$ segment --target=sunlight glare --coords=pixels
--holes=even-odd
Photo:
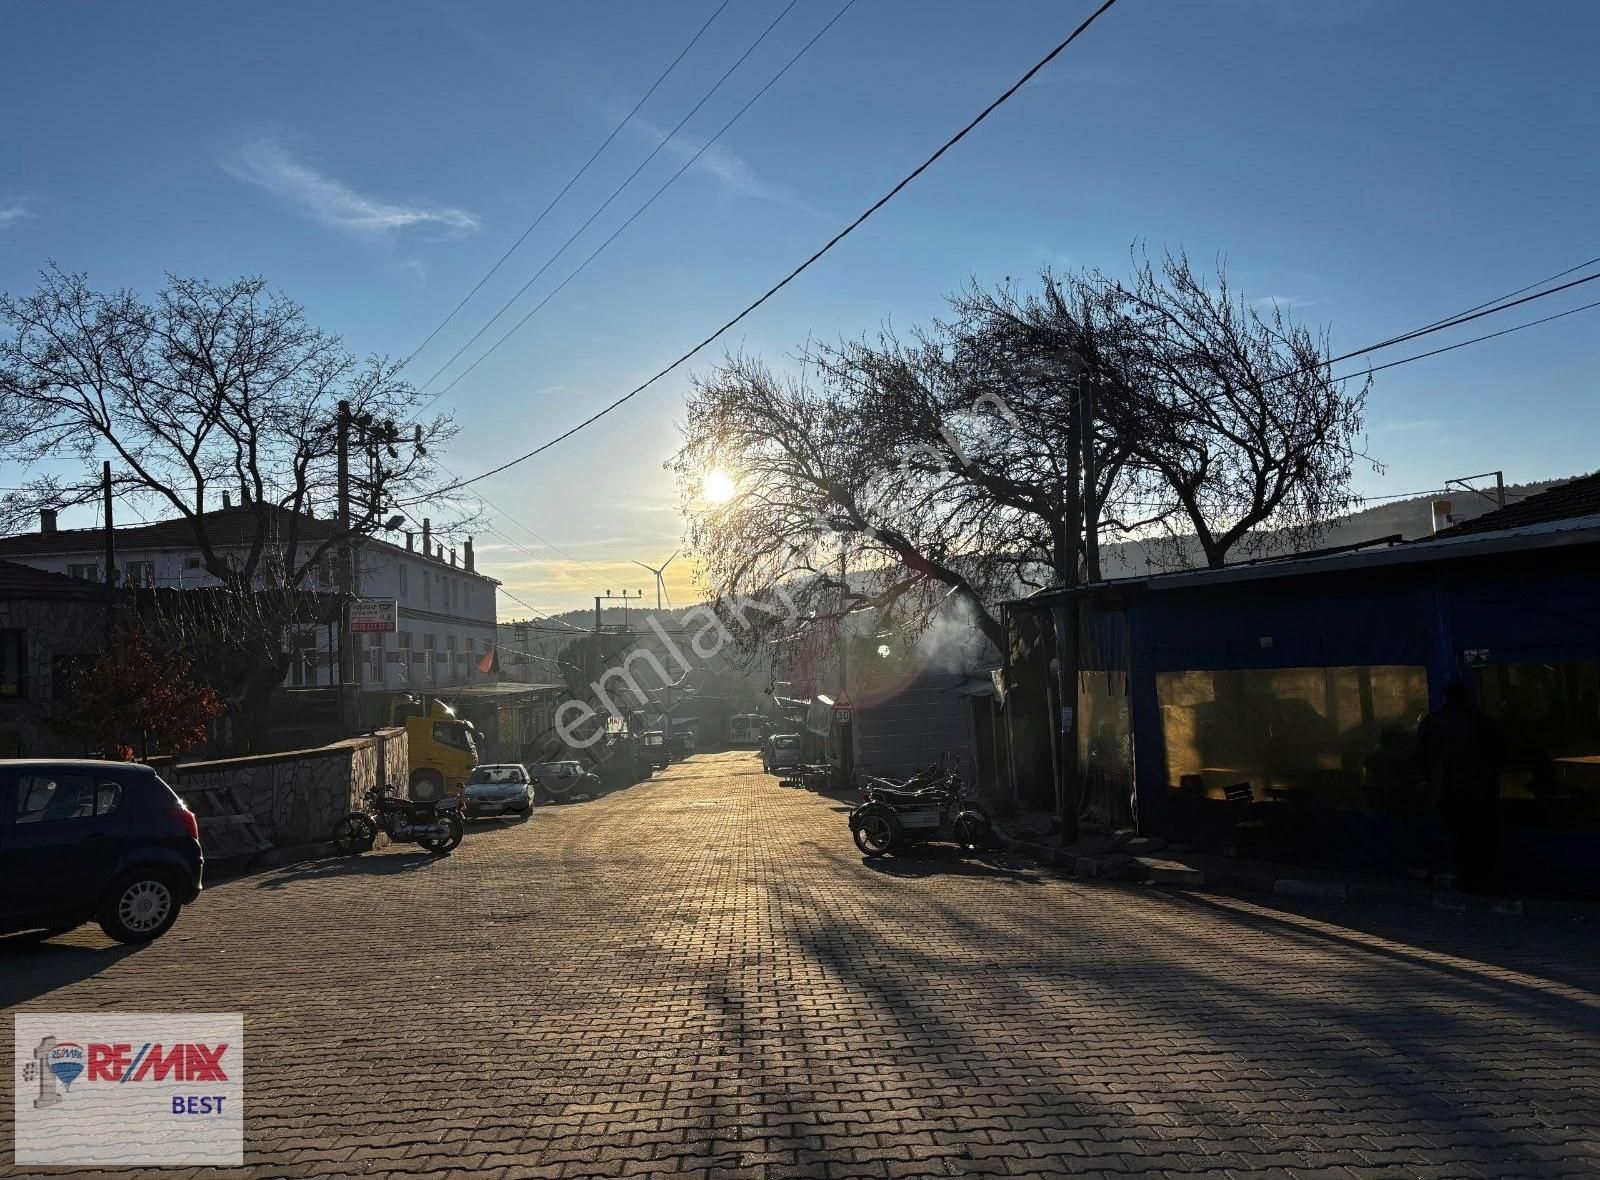
[[[721,505],[731,499],[735,490],[732,478],[723,470],[719,468],[710,470],[705,476],[703,488],[704,499],[712,505]]]

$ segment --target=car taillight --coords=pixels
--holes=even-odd
[[[200,842],[200,834],[197,819],[194,813],[182,804],[176,807],[168,810],[168,816],[177,821],[178,825],[186,832],[191,839]]]

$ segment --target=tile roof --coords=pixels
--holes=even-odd
[[[1500,530],[1600,514],[1600,471],[1590,475],[1580,477],[1437,532],[1433,537],[1447,537]],[[1423,543],[1432,538],[1421,538]]]

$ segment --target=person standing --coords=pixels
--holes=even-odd
[[[1491,891],[1498,883],[1498,809],[1502,745],[1496,724],[1468,701],[1464,683],[1455,677],[1445,685],[1442,706],[1425,717],[1418,726],[1418,759],[1427,774],[1440,817],[1450,837],[1458,887],[1473,892]]]

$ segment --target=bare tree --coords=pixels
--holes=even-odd
[[[185,521],[205,570],[223,593],[213,601],[194,601],[211,635],[230,630],[248,652],[261,684],[280,681],[287,665],[284,627],[298,620],[307,591],[326,586],[326,566],[348,543],[376,532],[394,507],[428,499],[442,483],[432,455],[455,430],[447,415],[414,422],[426,403],[390,360],[352,357],[338,338],[310,324],[302,309],[252,276],[224,284],[173,276],[152,302],[128,292],[93,291],[85,277],[51,267],[30,296],[0,295],[0,316],[11,333],[0,341],[0,418],[7,426],[0,457],[29,469],[66,460],[74,472],[36,476],[0,501],[0,515],[14,527],[40,510],[91,501],[99,492],[99,456],[111,457],[118,493]],[[334,519],[340,432],[350,440],[353,495],[348,519]],[[221,492],[239,493],[239,511],[217,515]],[[190,609],[166,603],[163,614],[186,618]],[[220,601],[236,604],[231,621],[217,611]]]
[[[919,631],[951,599],[968,610],[976,627],[998,646],[1003,639],[992,607],[999,598],[1045,584],[1073,585],[1082,577],[1085,526],[1106,540],[1193,536],[1206,561],[1219,565],[1233,552],[1309,542],[1329,518],[1348,507],[1366,385],[1351,393],[1327,374],[1327,338],[1292,323],[1281,308],[1262,312],[1233,295],[1221,270],[1208,285],[1181,255],[1138,264],[1131,288],[1092,271],[1063,278],[1046,272],[1037,294],[972,287],[951,299],[952,317],[904,340],[887,330],[874,339],[808,347],[796,376],[781,377],[754,358],[735,356],[696,380],[676,469],[690,518],[689,540],[713,595],[723,601],[756,596],[781,583],[802,602],[806,621],[834,624],[851,611],[872,609]],[[735,474],[740,494],[723,506],[697,501],[700,478],[718,466]],[[1086,498],[1080,459],[1086,430],[1095,477]]]

